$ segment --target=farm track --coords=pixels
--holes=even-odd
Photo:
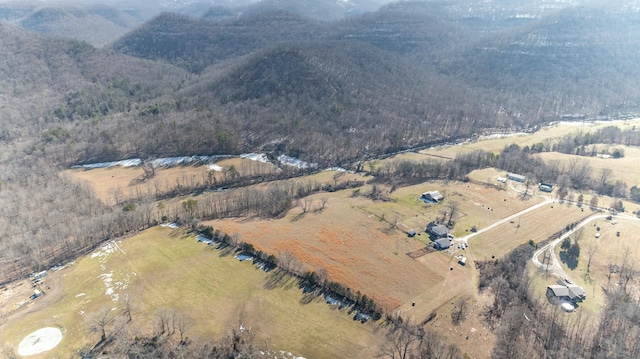
[[[584,220],[572,229],[561,236],[557,239],[537,250],[532,257],[532,261],[536,267],[541,270],[549,272],[562,280],[574,282],[564,270],[555,254],[555,246],[591,222],[598,219],[606,218],[609,215],[603,214],[599,215],[594,215]],[[631,216],[624,214],[620,214],[615,216],[616,219],[621,220],[625,220],[640,221],[640,218]],[[539,257],[546,251],[550,251],[550,263],[544,264],[539,261]]]

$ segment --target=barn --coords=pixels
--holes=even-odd
[[[430,191],[422,193],[421,198],[424,201],[434,203],[438,203],[444,199],[444,196],[441,194],[437,190],[435,191]]]

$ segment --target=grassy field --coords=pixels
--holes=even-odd
[[[241,240],[252,244],[261,250],[275,254],[289,251],[310,270],[325,268],[332,280],[345,284],[353,290],[358,290],[371,296],[388,309],[398,308],[404,310],[414,302],[423,304],[410,308],[414,316],[423,318],[452,297],[474,288],[474,273],[470,266],[451,273],[449,269],[452,258],[450,253],[431,253],[416,261],[405,255],[430,243],[424,231],[426,224],[440,216],[450,199],[459,202],[459,213],[456,217],[456,233],[465,234],[474,225],[485,226],[537,203],[536,200],[522,201],[515,198],[517,193],[462,183],[445,183],[437,182],[402,188],[388,195],[390,201],[373,201],[364,197],[352,198],[350,190],[312,196],[313,207],[319,208],[320,196],[330,196],[325,208],[303,214],[301,208],[294,208],[284,218],[275,220],[249,219],[233,219],[209,221],[205,223],[225,232],[238,234]],[[420,193],[432,189],[439,189],[448,199],[439,205],[426,204],[419,199]],[[408,238],[404,231],[415,228],[420,233],[415,238]],[[365,186],[361,192],[369,191]]]
[[[610,282],[608,278],[610,265],[622,266],[624,255],[628,254],[630,262],[636,271],[640,262],[640,249],[635,241],[640,230],[640,221],[621,217],[615,217],[610,221],[604,219],[597,220],[582,229],[582,233],[579,237],[579,244],[581,250],[577,268],[571,270],[563,263],[564,269],[578,285],[582,286],[586,291],[587,299],[580,306],[583,310],[596,315],[601,315],[606,303],[605,288],[615,289],[620,287],[620,274],[612,274]],[[636,276],[628,284],[628,291],[632,293],[636,300],[640,299],[640,281]],[[586,275],[590,252],[593,253],[589,276]],[[556,246],[556,258],[559,258],[560,246]],[[598,239],[596,233],[601,233]],[[616,235],[620,231],[620,236]]]
[[[513,220],[473,237],[469,240],[471,253],[475,259],[482,260],[491,259],[492,255],[499,258],[507,254],[518,246],[531,240],[537,243],[546,239],[555,233],[562,230],[570,223],[581,220],[594,213],[587,208],[579,208],[574,205],[552,203],[518,217]]]
[[[443,146],[436,148],[424,150],[420,153],[427,155],[455,158],[458,153],[468,153],[477,150],[483,150],[497,153],[511,144],[516,143],[521,147],[528,146],[547,141],[551,141],[551,144],[556,139],[568,134],[578,131],[589,132],[613,125],[622,129],[629,129],[640,124],[640,119],[632,119],[634,120],[605,122],[589,123],[572,122],[572,123],[561,122],[541,129],[535,133],[510,136],[506,136],[501,138],[481,138],[477,141],[459,146]]]
[[[380,338],[376,332],[377,324],[360,324],[345,313],[331,308],[321,298],[302,305],[302,293],[293,282],[285,282],[273,289],[266,289],[272,275],[255,268],[250,262],[241,262],[229,256],[221,256],[221,252],[185,236],[183,231],[163,228],[154,228],[80,259],[73,265],[47,276],[48,294],[14,315],[0,329],[0,342],[7,348],[16,348],[24,336],[37,329],[46,326],[59,326],[65,330],[64,340],[55,349],[33,358],[69,358],[77,348],[99,341],[99,336],[88,332],[88,319],[93,313],[112,308],[114,315],[119,315],[125,296],[129,296],[133,305],[133,323],[151,335],[151,325],[158,309],[175,310],[194,319],[195,325],[187,335],[192,338],[208,339],[220,337],[242,324],[254,332],[256,345],[263,349],[283,350],[307,357],[354,357],[369,358],[375,356]]]
[[[224,179],[225,174],[232,165],[240,175],[251,175],[276,171],[277,167],[273,165],[247,159],[235,158],[220,160],[214,164],[224,169],[220,171],[210,171],[208,166],[180,166],[157,169],[156,174],[152,179],[139,183],[138,179],[142,177],[144,173],[143,169],[139,167],[115,167],[95,169],[72,169],[64,171],[62,175],[68,175],[73,179],[90,184],[94,189],[96,196],[101,199],[104,203],[111,204],[115,203],[115,197],[126,198],[139,198],[147,194],[165,193],[178,184],[192,185],[198,183],[205,183],[211,173],[218,180]]]
[[[604,159],[596,157],[589,157],[564,154],[555,152],[541,153],[537,155],[546,162],[553,161],[566,164],[574,160],[583,161],[587,161],[590,165],[592,169],[592,178],[598,178],[604,169],[608,169],[613,172],[608,182],[615,182],[615,180],[620,180],[625,183],[630,187],[636,185],[640,185],[640,167],[637,162],[640,157],[640,148],[636,147],[622,146],[616,146],[614,147],[624,149],[625,157],[617,159]]]

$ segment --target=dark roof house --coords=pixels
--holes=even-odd
[[[437,249],[442,250],[446,249],[450,247],[452,242],[452,239],[445,237],[446,238],[441,238],[435,241],[434,243],[434,247]]]
[[[437,238],[448,237],[450,232],[448,227],[432,222],[428,224],[426,228],[426,232],[436,237]]]
[[[580,302],[586,298],[585,290],[581,287],[577,285],[549,285],[547,288],[547,296],[550,301],[565,301]]]

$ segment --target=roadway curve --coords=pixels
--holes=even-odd
[[[559,243],[586,225],[595,220],[605,218],[610,214],[600,214],[598,215],[594,215],[589,217],[561,236],[557,239],[537,250],[534,254],[532,260],[536,267],[547,271],[565,281],[573,282],[572,280],[564,270],[561,265],[559,260],[556,257],[554,248]],[[547,250],[550,250],[551,255],[549,264],[543,264],[539,261],[539,257]],[[619,214],[614,217],[615,219],[622,220],[631,220],[640,221],[640,218],[631,216],[624,214]]]

